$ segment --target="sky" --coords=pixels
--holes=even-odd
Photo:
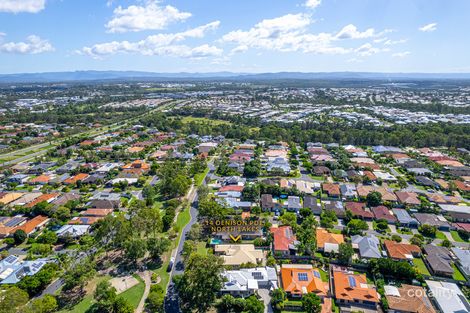
[[[212,72],[225,71],[251,73],[292,71],[301,72],[336,72],[340,71],[441,73],[446,72],[470,72],[470,18],[470,1],[466,0],[162,0],[0,0],[0,73],[50,72],[84,70],[128,70],[158,72]]]

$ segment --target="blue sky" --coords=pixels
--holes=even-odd
[[[255,72],[298,71],[306,72],[359,71],[384,72],[470,72],[470,37],[468,33],[470,26],[470,0],[209,0],[0,0],[0,73],[88,70],[134,70],[164,72],[212,72],[216,71]]]

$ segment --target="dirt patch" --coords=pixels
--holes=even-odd
[[[134,286],[138,284],[139,282],[137,279],[132,276],[124,276],[122,277],[117,277],[113,278],[109,281],[113,287],[117,289],[117,294],[119,294]]]

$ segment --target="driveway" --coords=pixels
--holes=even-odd
[[[267,313],[273,313],[273,310],[270,303],[271,302],[271,298],[270,293],[268,289],[259,289],[258,291],[258,295],[260,296],[263,301],[265,305],[265,309],[264,312]]]

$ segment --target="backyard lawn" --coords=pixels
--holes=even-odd
[[[464,276],[460,271],[455,265],[456,264],[452,264],[452,266],[454,270],[454,272],[452,278],[455,280],[462,281],[466,281],[466,280]]]
[[[418,270],[421,274],[430,276],[430,273],[427,268],[424,262],[421,258],[414,258],[413,261],[414,265],[416,266]]]
[[[457,242],[467,242],[462,238],[461,237],[457,231],[451,230],[450,232],[453,239]]]

